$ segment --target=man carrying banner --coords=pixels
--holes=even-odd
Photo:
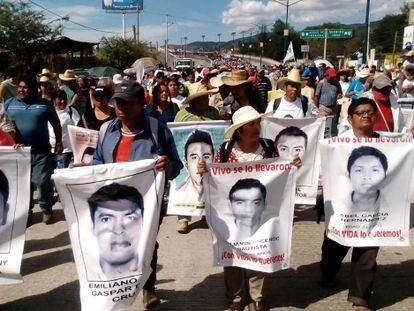
[[[285,91],[285,95],[281,98],[276,99],[269,102],[265,113],[273,112],[272,116],[279,118],[291,118],[295,119],[308,117],[318,114],[318,108],[310,101],[308,97],[301,95],[301,88],[305,86],[306,82],[301,80],[300,73],[298,69],[292,69],[287,76],[278,80],[278,84],[279,88]]]
[[[145,92],[142,86],[134,80],[125,80],[115,86],[115,91],[111,99],[112,103],[115,107],[116,118],[102,125],[100,130],[98,142],[92,163],[94,165],[108,163],[135,161],[157,157],[157,161],[155,167],[158,170],[163,170],[167,171],[169,179],[174,179],[179,173],[183,166],[178,155],[173,137],[169,129],[153,118],[145,116],[143,110],[145,103]],[[151,263],[152,272],[144,287],[143,295],[144,303],[144,307],[148,309],[153,308],[161,301],[155,294],[156,269],[157,265],[157,252],[158,244],[157,242],[154,251],[153,259]]]
[[[260,138],[261,126],[261,121],[265,114],[259,114],[252,106],[245,106],[236,111],[232,116],[233,124],[225,133],[225,139],[230,139],[230,141],[225,142],[221,145],[215,158],[215,162],[227,163],[228,162],[243,162],[263,160],[263,159],[275,157],[275,148],[272,140]],[[224,279],[226,291],[226,296],[229,303],[228,310],[236,311],[240,311],[244,309],[243,303],[249,304],[249,310],[268,310],[263,301],[264,299],[263,294],[266,274],[261,272],[246,269],[234,266],[230,267],[224,267]],[[261,209],[263,209],[266,195],[258,181],[242,182],[248,185],[235,185],[229,196],[231,201],[247,202],[252,198],[246,198],[246,193],[239,190],[249,190],[248,196],[257,195],[258,197],[256,201],[260,203]],[[206,171],[206,163],[202,161],[199,165],[199,173],[203,175]],[[300,157],[296,157],[292,159],[292,164],[298,167],[302,165]],[[252,232],[255,228],[254,223],[254,215],[249,215],[249,221],[252,226]],[[238,209],[232,209],[235,214],[236,223],[241,216]],[[243,301],[245,295],[248,301]],[[248,292],[244,293],[246,287]]]
[[[19,79],[18,84],[18,96],[8,99],[4,106],[6,113],[15,122],[17,133],[15,139],[16,143],[31,147],[31,177],[30,210],[28,218],[28,225],[31,225],[32,211],[34,204],[33,195],[35,185],[39,192],[39,205],[43,212],[43,222],[47,224],[52,224],[52,208],[55,202],[53,184],[51,178],[54,167],[54,156],[51,152],[51,147],[49,141],[48,121],[52,125],[56,140],[55,147],[55,154],[61,154],[63,149],[62,142],[62,130],[59,119],[55,110],[51,103],[38,97],[38,84],[34,78],[27,76]]]
[[[371,295],[376,271],[377,264],[376,259],[380,247],[353,247],[351,266],[351,277],[348,297],[348,301],[353,303],[353,310],[365,311],[369,310],[369,299]],[[362,97],[353,101],[348,108],[348,121],[353,128],[340,136],[365,138],[374,137],[379,137],[378,133],[374,132],[374,126],[377,121],[377,116],[378,108],[374,101],[368,98]],[[325,233],[322,249],[322,258],[320,264],[322,275],[322,285],[329,288],[334,285],[334,278],[341,266],[342,261],[346,255],[350,247],[342,245],[328,238]]]

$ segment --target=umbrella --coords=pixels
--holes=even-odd
[[[160,62],[155,59],[151,57],[145,57],[138,59],[132,64],[134,65],[130,66],[135,68],[139,65],[140,65],[144,68],[157,66],[156,65]]]
[[[94,77],[111,77],[115,74],[122,74],[122,71],[116,68],[112,67],[93,67],[88,70],[89,74]]]
[[[328,67],[334,68],[333,64],[327,60],[323,59],[317,59],[319,60],[314,60],[314,62],[316,66],[317,67],[321,66],[319,65],[323,63]]]

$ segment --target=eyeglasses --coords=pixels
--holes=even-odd
[[[362,117],[366,116],[371,117],[377,114],[377,112],[373,111],[358,111],[360,112],[356,112],[352,113],[354,114],[361,118]]]

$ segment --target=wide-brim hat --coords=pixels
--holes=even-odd
[[[233,123],[226,131],[224,135],[224,139],[227,140],[231,139],[235,131],[244,125],[255,120],[260,119],[261,119],[267,116],[267,114],[259,113],[251,106],[244,106],[236,111],[233,115],[232,119]]]
[[[193,83],[191,84],[187,84],[187,87],[189,92],[189,96],[185,98],[185,100],[181,103],[183,104],[187,104],[191,102],[191,101],[195,99],[203,96],[207,96],[211,94],[219,92],[217,88],[216,88],[209,90],[207,88],[204,84],[200,83]]]
[[[76,79],[74,70],[70,69],[67,69],[63,74],[59,74],[59,79],[63,81],[69,81],[74,80]]]
[[[47,75],[42,75],[41,77],[40,75],[39,82],[40,83],[50,83],[51,81],[50,77]]]
[[[222,86],[224,84],[222,78],[224,77],[220,76],[215,76],[211,78],[210,78],[209,82],[211,83],[209,84],[215,88],[218,88]]]
[[[410,56],[414,56],[414,51],[413,50],[409,50],[406,54],[405,52],[405,56],[412,57]]]
[[[370,76],[371,74],[370,70],[368,69],[370,68],[364,68],[361,70],[356,72],[356,76],[359,78],[365,78]]]
[[[282,78],[278,80],[278,87],[283,90],[285,91],[286,82],[287,83],[291,83],[296,84],[302,88],[306,85],[306,81],[302,81],[300,73],[298,69],[294,68],[289,72],[287,76]]]
[[[39,76],[45,76],[52,77],[53,75],[53,74],[49,69],[45,68],[43,68]]]
[[[230,76],[223,76],[222,79],[223,83],[228,86],[236,86],[241,85],[250,81],[247,79],[248,75],[248,74],[246,70],[232,70]]]

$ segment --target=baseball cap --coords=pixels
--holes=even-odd
[[[336,70],[332,68],[328,68],[325,72],[325,75],[330,78],[335,78],[337,75],[336,71],[334,71]]]
[[[145,92],[143,88],[139,83],[134,80],[123,80],[123,81],[115,86],[114,94],[113,95],[110,102],[111,102],[111,106],[114,106],[116,98],[117,99],[121,99],[129,102],[133,102],[139,100],[144,100],[145,98]]]
[[[374,87],[379,90],[380,89],[382,89],[388,86],[392,87],[392,82],[388,77],[384,75],[381,75],[374,79],[373,83],[373,87]]]
[[[111,92],[110,91],[107,87],[103,86],[98,86],[94,88],[92,95],[95,97],[100,97],[105,96],[110,97]]]

